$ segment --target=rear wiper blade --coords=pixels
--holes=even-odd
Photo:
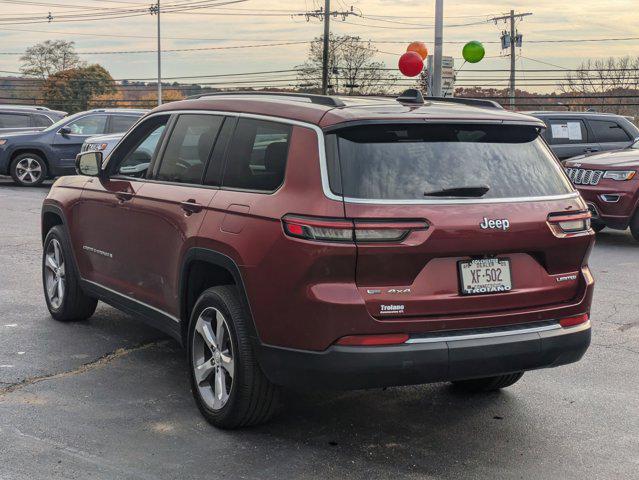
[[[476,198],[483,197],[490,190],[490,186],[468,186],[454,187],[431,191],[424,193],[424,196],[439,197],[465,197]]]

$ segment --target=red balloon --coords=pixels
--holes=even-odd
[[[413,51],[404,53],[400,58],[398,66],[401,73],[408,77],[414,77],[420,74],[424,67],[424,63],[422,57],[417,53]]]

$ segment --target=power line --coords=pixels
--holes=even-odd
[[[510,76],[509,87],[511,100],[510,103],[511,109],[514,109],[514,102],[516,77],[515,73],[516,67],[516,46],[522,42],[522,36],[516,31],[516,20],[522,21],[526,17],[533,14],[530,12],[515,14],[515,10],[511,10],[508,15],[493,17],[490,20],[495,22],[495,24],[502,20],[510,23],[510,32],[504,31],[501,36],[502,46],[502,50],[508,48],[510,49]]]
[[[195,51],[218,50],[224,50],[250,48],[270,47],[292,45],[307,44],[307,41],[299,41],[295,42],[284,42],[276,43],[254,44],[223,46],[193,47],[185,48],[163,49],[163,52],[182,52]],[[79,51],[78,54],[91,55],[104,55],[127,54],[132,54],[153,53],[157,50],[146,49],[148,50],[129,50],[107,51]],[[25,54],[22,52],[0,52],[0,55],[11,56],[19,56]]]
[[[293,15],[305,17],[308,22],[312,18],[316,18],[324,23],[323,42],[322,65],[322,93],[327,96],[329,85],[329,58],[330,36],[330,20],[332,16],[336,18],[341,17],[342,21],[346,21],[346,18],[355,14],[353,6],[348,10],[331,10],[330,0],[324,0],[324,7],[311,11],[307,11],[303,13],[298,13]]]

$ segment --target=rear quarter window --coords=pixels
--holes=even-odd
[[[628,134],[620,125],[613,121],[593,120],[587,120],[590,126],[594,136],[594,141],[602,143],[621,142],[627,142],[631,140],[630,136]]]
[[[32,118],[33,126],[38,127],[47,127],[51,125],[53,123],[51,119],[44,115],[36,114],[31,117]]]
[[[540,138],[536,128],[525,126],[479,125],[414,124],[410,125],[373,125],[349,128],[327,135],[326,139],[329,182],[333,192],[349,198],[385,200],[427,200],[459,197],[442,195],[433,197],[431,193],[454,188],[489,187],[480,198],[503,198],[540,197],[566,194],[574,191],[551,152]]]

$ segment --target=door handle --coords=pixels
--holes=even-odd
[[[122,203],[129,201],[133,198],[133,194],[128,192],[118,192],[115,194],[121,204]]]
[[[597,148],[589,147],[585,149],[585,152],[588,153],[598,152],[601,149]]]
[[[200,212],[202,210],[203,206],[195,201],[194,199],[190,199],[180,203],[181,208],[185,211],[187,215]]]

